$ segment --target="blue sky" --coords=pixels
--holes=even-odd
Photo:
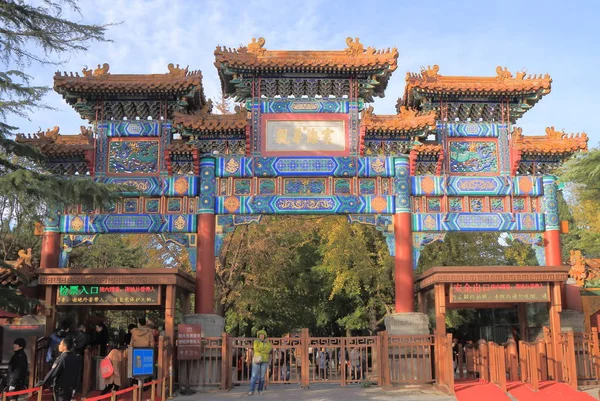
[[[464,75],[493,76],[497,65],[506,66],[513,73],[525,69],[530,74],[549,73],[553,79],[552,92],[517,122],[526,135],[543,135],[547,125],[568,132],[586,132],[590,138],[590,148],[600,144],[600,131],[596,127],[596,118],[600,113],[600,74],[597,70],[600,65],[600,0],[563,1],[457,1],[445,0],[413,1],[287,0],[283,1],[155,0],[95,0],[81,2],[82,16],[75,14],[74,18],[87,23],[123,23],[108,29],[108,37],[115,42],[91,45],[87,52],[73,54],[60,70],[74,71],[108,62],[112,73],[165,73],[170,62],[202,71],[206,96],[216,99],[221,91],[212,55],[217,44],[233,47],[249,43],[252,37],[265,37],[267,50],[342,50],[347,36],[359,37],[364,45],[378,48],[397,47],[399,51],[398,68],[393,75],[384,98],[375,100],[374,106],[376,114],[392,114],[398,97],[403,95],[405,72],[418,72],[421,66],[439,64],[441,75]],[[30,121],[12,119],[21,132],[31,132],[59,125],[63,134],[78,133],[80,125],[86,124],[56,93],[47,96],[47,103],[59,110],[35,112]],[[25,70],[35,78],[35,84],[51,85],[56,67],[31,66]]]

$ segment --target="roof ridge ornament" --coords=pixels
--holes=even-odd
[[[509,71],[507,67],[504,67],[504,70],[501,66],[497,66],[496,68],[497,76],[499,80],[499,81],[503,82],[504,80],[513,78],[513,76],[511,72]]]
[[[247,52],[250,53],[255,54],[259,56],[263,56],[267,49],[264,48],[264,44],[266,43],[265,39],[262,37],[257,38],[259,39],[253,38],[252,37],[252,41],[247,45]]]
[[[345,50],[346,54],[349,56],[357,56],[361,55],[365,52],[364,47],[364,45],[358,40],[360,40],[357,36],[354,40],[350,37],[346,37],[346,42],[348,46]],[[370,48],[369,48],[371,53],[369,54],[374,54],[374,49]]]
[[[82,70],[82,72],[84,77],[90,77],[94,76],[95,77],[109,75],[109,69],[110,67],[108,63],[103,63],[102,66],[98,64],[96,69],[88,69],[86,65]],[[66,72],[65,75],[66,77]]]
[[[426,70],[424,67],[421,67],[421,77],[428,81],[436,81],[438,76],[439,76],[438,71],[439,73],[439,65],[438,66],[437,64],[432,66],[434,67],[428,66]]]
[[[176,77],[185,77],[188,73],[189,65],[184,68],[180,68],[178,63],[176,66],[172,63],[169,63],[167,67],[169,71],[169,74]]]

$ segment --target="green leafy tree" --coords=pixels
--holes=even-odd
[[[567,184],[565,188],[568,194],[566,202],[559,200],[559,211],[561,219],[569,221],[570,232],[562,236],[563,242],[563,260],[568,260],[570,251],[576,249],[581,250],[584,255],[589,258],[600,257],[600,215],[598,211],[600,207],[600,149],[593,149],[586,153],[578,154],[563,166],[560,171],[560,179]]]
[[[10,260],[17,249],[18,239],[22,237],[20,230],[30,229],[33,221],[41,219],[49,207],[60,209],[66,205],[81,204],[89,208],[100,207],[115,198],[114,187],[97,184],[86,178],[73,179],[49,174],[43,168],[45,157],[32,147],[14,141],[13,136],[19,128],[12,122],[16,118],[26,118],[36,109],[48,107],[43,104],[43,97],[51,88],[31,84],[31,78],[25,70],[33,64],[44,65],[60,65],[68,53],[85,50],[91,42],[105,41],[106,26],[81,24],[65,18],[63,12],[66,8],[79,12],[77,2],[73,0],[43,0],[34,5],[22,0],[0,0],[0,107],[0,205],[5,204],[2,216],[1,239],[6,242],[0,245],[0,261]],[[0,300],[10,296],[4,288],[0,287]]]
[[[143,246],[135,243],[136,239],[134,235],[100,235],[92,245],[74,248],[69,257],[69,268],[142,268],[146,266],[149,261],[149,257]]]

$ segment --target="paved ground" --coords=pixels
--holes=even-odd
[[[248,390],[247,386],[237,387],[228,392],[213,391],[199,392],[190,396],[177,396],[176,401],[209,401],[242,399],[250,401],[271,400],[300,401],[352,401],[356,400],[389,401],[397,400],[408,401],[455,401],[455,398],[436,391],[431,388],[409,388],[385,390],[376,387],[368,388],[357,386],[340,387],[339,385],[319,385],[303,390],[295,385],[272,385],[263,395],[245,396]]]

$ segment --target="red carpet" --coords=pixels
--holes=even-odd
[[[528,385],[518,382],[512,382],[507,385],[508,392],[519,401],[592,401],[596,399],[587,393],[576,391],[566,384],[562,383],[548,382],[542,382],[539,386],[539,392],[533,392]]]
[[[457,401],[511,401],[509,397],[497,386],[495,384],[479,382],[479,381],[474,380],[472,381],[467,381],[457,382],[455,385],[455,390]]]

